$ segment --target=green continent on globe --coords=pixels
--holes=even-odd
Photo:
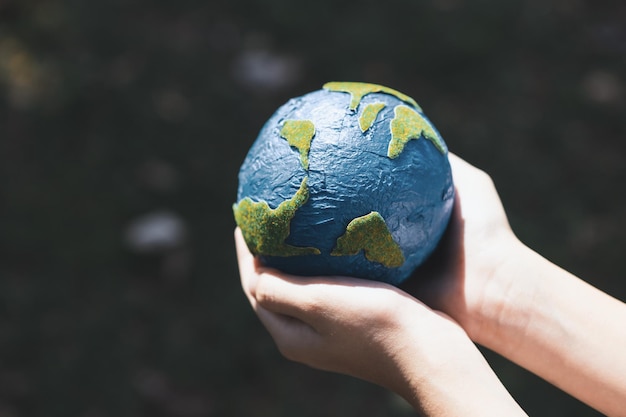
[[[405,260],[401,248],[394,240],[382,216],[377,212],[373,211],[367,215],[355,218],[347,225],[345,234],[339,237],[335,248],[330,254],[334,256],[340,256],[357,255],[362,249],[365,253],[365,257],[370,261],[379,263],[389,268],[399,267],[404,264]]]
[[[351,94],[350,110],[355,111],[359,105],[364,96],[373,93],[382,93],[394,96],[400,100],[410,104],[421,111],[421,109],[415,100],[408,96],[396,90],[383,86],[375,84],[355,82],[329,82],[323,85],[323,88],[330,91],[342,92]]]
[[[425,118],[413,109],[407,106],[400,105],[395,108],[395,118],[390,122],[391,134],[391,140],[388,147],[388,157],[393,159],[399,156],[404,149],[408,141],[422,137],[432,142],[435,146],[442,154],[446,154],[446,149],[440,136],[427,121]]]
[[[312,140],[315,134],[315,125],[309,120],[286,120],[281,130],[280,134],[290,145],[298,150],[300,154],[300,158],[302,165],[305,170],[308,170],[308,157]]]
[[[271,209],[266,201],[255,202],[248,197],[233,205],[233,209],[236,222],[241,230],[247,245],[251,252],[256,255],[282,256],[317,255],[321,253],[319,249],[311,247],[297,247],[284,243],[290,233],[290,224],[298,209],[305,204],[309,197],[309,193],[307,185],[307,177],[305,177],[296,193],[291,199],[284,201],[275,209]]]
[[[372,126],[376,119],[380,111],[385,107],[385,103],[379,102],[381,103],[371,103],[366,105],[359,119],[359,125],[362,132],[366,132]]]

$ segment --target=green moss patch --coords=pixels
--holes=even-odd
[[[247,245],[251,252],[256,255],[279,256],[319,255],[321,250],[311,247],[297,247],[284,243],[290,233],[290,224],[298,209],[305,204],[309,197],[309,193],[307,185],[307,178],[305,177],[295,195],[290,199],[283,202],[275,209],[271,209],[266,201],[254,202],[248,196],[233,206],[233,210],[236,223],[241,229]]]
[[[372,126],[376,119],[380,111],[385,107],[385,103],[371,103],[366,106],[365,107],[359,119],[359,125],[362,132],[366,132]]]
[[[367,215],[356,218],[348,224],[345,234],[338,238],[336,246],[330,255],[337,256],[342,256],[357,255],[362,249],[367,259],[373,262],[376,262],[390,268],[402,266],[405,260],[401,249],[398,244],[394,241],[384,220],[380,213],[373,211]]]
[[[308,164],[309,166],[308,158],[310,150],[311,142],[315,134],[315,125],[309,120],[286,120],[280,132],[281,137],[287,140],[290,145],[298,150],[300,154],[300,158],[303,168],[308,171]]]
[[[395,115],[394,119],[390,122],[391,138],[388,148],[388,157],[393,159],[399,156],[405,147],[409,140],[424,138],[432,142],[442,154],[446,154],[446,149],[440,136],[421,114],[407,106],[401,105],[396,107],[394,111]]]
[[[382,93],[394,96],[400,100],[410,104],[421,111],[419,105],[410,97],[396,90],[383,86],[375,84],[355,82],[329,82],[324,84],[323,88],[330,91],[342,92],[351,94],[350,110],[355,111],[359,105],[363,97],[368,94],[375,93]]]

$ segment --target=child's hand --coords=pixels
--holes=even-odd
[[[242,286],[253,308],[274,339],[279,349],[287,358],[317,368],[351,375],[386,387],[403,396],[426,415],[474,415],[470,405],[476,404],[476,415],[491,415],[485,411],[494,411],[493,415],[523,415],[460,326],[443,314],[434,311],[401,290],[383,283],[344,277],[294,277],[261,267],[247,249],[240,231],[235,234]]]

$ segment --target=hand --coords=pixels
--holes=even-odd
[[[274,339],[281,353],[289,359],[317,368],[347,374],[377,383],[392,389],[397,388],[402,384],[394,374],[398,374],[399,363],[394,363],[400,351],[407,348],[409,321],[428,321],[435,318],[451,328],[458,327],[446,318],[436,315],[421,303],[396,288],[382,283],[351,278],[327,277],[294,277],[261,267],[247,249],[239,229],[237,229],[235,235],[242,286],[253,308]],[[457,328],[456,333],[463,332]]]
[[[416,272],[403,288],[423,300],[429,305],[446,313],[459,323],[474,341],[513,361],[607,415],[625,416],[626,392],[626,361],[622,352],[626,343],[626,332],[623,325],[626,321],[626,305],[593,287],[547,260],[521,243],[512,232],[492,181],[486,174],[454,156],[449,155],[456,189],[456,204],[448,231],[438,250],[428,262]]]
[[[261,267],[249,253],[238,231],[237,242],[242,284],[253,307],[286,356],[314,367],[353,375],[385,386],[402,395],[426,415],[524,415],[507,393],[463,330],[475,341],[503,355],[607,415],[623,416],[623,405],[626,400],[626,361],[621,353],[626,342],[622,323],[626,321],[626,305],[602,292],[548,261],[521,243],[512,232],[492,181],[486,174],[451,154],[450,158],[456,189],[456,203],[451,223],[439,249],[402,288],[425,301],[433,310],[401,290],[381,283],[338,277],[316,278],[292,277]]]
[[[451,164],[456,191],[455,204],[449,226],[437,250],[425,264],[417,270],[401,288],[423,300],[430,306],[446,313],[460,324],[474,341],[481,343],[488,332],[482,327],[489,323],[483,318],[501,316],[506,305],[501,301],[514,296],[509,292],[519,290],[510,283],[507,276],[499,273],[500,268],[519,251],[522,246],[511,230],[503,207],[491,178],[484,172],[474,167],[450,152],[449,159]]]
[[[273,338],[281,352],[288,358],[316,368],[351,375],[386,387],[403,396],[418,410],[427,415],[524,415],[499,382],[479,352],[459,325],[444,315],[434,311],[399,289],[383,283],[343,277],[295,277],[262,267],[247,249],[240,232],[237,228],[235,236],[242,286],[254,310]]]

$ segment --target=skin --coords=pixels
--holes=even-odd
[[[488,175],[451,154],[457,199],[452,221],[440,250],[402,289],[375,282],[342,277],[295,277],[262,267],[248,251],[239,232],[235,233],[242,286],[253,308],[274,339],[280,351],[288,358],[320,369],[347,374],[387,387],[405,398],[424,416],[508,416],[525,415],[496,377],[474,344],[479,343],[510,359],[609,416],[626,416],[626,308],[625,304],[596,289],[543,258],[520,242],[511,230],[494,185]]]

